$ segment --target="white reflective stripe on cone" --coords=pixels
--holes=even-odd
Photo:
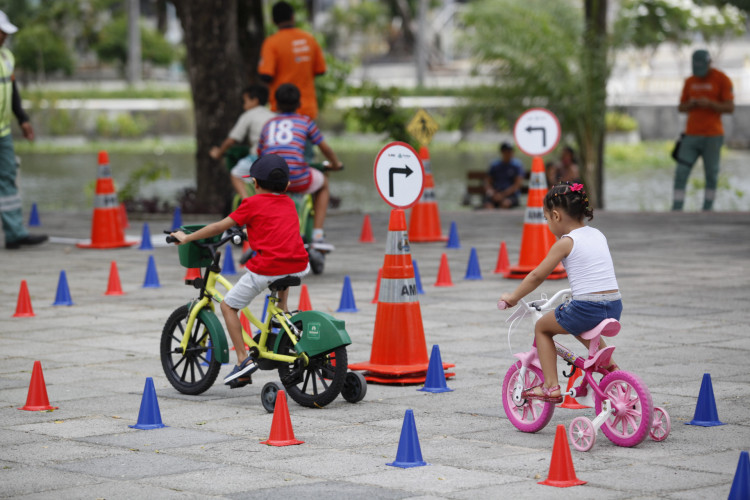
[[[418,302],[418,295],[415,278],[411,278],[393,279],[381,278],[379,297],[378,299],[379,303],[403,303]]]

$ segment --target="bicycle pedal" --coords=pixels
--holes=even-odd
[[[294,371],[296,372],[291,372],[285,376],[281,377],[281,381],[284,386],[290,386],[300,384],[303,380],[303,375],[301,371]]]

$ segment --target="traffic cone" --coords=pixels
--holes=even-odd
[[[741,451],[737,468],[729,495],[728,500],[746,500],[750,498],[750,459],[748,451]]]
[[[244,332],[251,336],[252,333],[252,327],[250,322],[245,314],[239,314],[240,322]],[[249,350],[249,346],[246,343],[244,346],[246,351]],[[231,346],[229,351],[234,351],[236,347]]]
[[[417,289],[418,294],[425,294],[425,292],[422,286],[421,277],[419,270],[418,264],[416,260],[413,260],[412,263],[413,263],[415,278]]]
[[[710,374],[705,373],[703,377],[696,408],[693,420],[685,423],[688,425],[694,425],[708,427],[713,426],[726,425],[719,420],[712,385]]]
[[[41,226],[37,205],[36,203],[33,203],[31,209],[28,224],[29,227],[37,227]]]
[[[55,301],[53,302],[52,306],[70,306],[74,305],[71,297],[69,289],[65,271],[63,269],[60,273],[59,278]]]
[[[139,248],[139,250],[153,250],[153,246],[151,240],[150,232],[148,223],[144,223],[143,225],[141,241]]]
[[[179,229],[183,225],[181,211],[181,207],[177,206],[174,211],[172,225],[172,229],[175,230]]]
[[[423,166],[425,175],[424,182],[424,189],[420,199],[411,211],[408,234],[409,238],[412,242],[429,242],[446,241],[446,237],[442,235],[438,206],[434,192],[434,179],[431,173],[429,150],[423,145],[419,151],[419,156]]]
[[[576,476],[569,445],[565,425],[559,424],[557,427],[549,471],[547,480],[537,483],[540,484],[557,487],[567,487],[585,484],[586,481],[579,480]]]
[[[17,305],[15,313],[12,317],[34,317],[35,315],[33,311],[26,280],[22,280],[21,282],[18,299],[17,300]]]
[[[122,290],[118,271],[117,266],[115,261],[112,261],[111,264],[107,290],[104,295],[123,295],[124,293]]]
[[[352,288],[350,278],[348,275],[344,277],[344,281],[342,291],[339,308],[338,307],[337,312],[358,312],[359,310],[356,306]]]
[[[467,267],[466,273],[464,279],[467,280],[482,280],[482,277],[476,249],[472,247]]]
[[[495,274],[504,274],[510,271],[510,265],[508,257],[506,245],[505,241],[501,241],[496,267],[494,271]]]
[[[124,202],[119,203],[119,210],[121,226],[124,229],[128,229],[130,226],[127,213],[127,210]]]
[[[547,191],[546,175],[543,161],[541,157],[533,157],[532,165],[524,224],[518,264],[512,267],[505,273],[504,277],[514,279],[522,279],[540,264],[555,241],[555,237],[550,231],[544,218],[543,201]],[[561,279],[567,276],[562,264],[558,264],[548,277],[548,279]]]
[[[158,275],[155,263],[154,256],[150,255],[149,257],[146,274],[143,286],[143,288],[159,288],[160,286]]]
[[[300,297],[299,304],[297,309],[300,311],[310,311],[313,309],[311,303],[307,286],[306,284],[302,284],[301,287]]]
[[[98,167],[91,235],[91,241],[87,243],[77,243],[78,248],[95,248],[99,249],[125,247],[135,245],[138,241],[126,241],[121,223],[121,218],[119,206],[109,164],[108,154],[104,151],[100,151],[98,157]]]
[[[201,278],[201,269],[199,268],[188,268],[185,275],[183,279],[184,279],[185,284],[189,284],[193,282],[193,280],[197,278]]]
[[[297,445],[305,443],[295,438],[288,409],[285,391],[281,390],[277,392],[270,434],[268,440],[260,442],[263,444],[280,447],[281,446]]]
[[[451,223],[448,241],[445,248],[454,249],[459,249],[461,248],[456,222],[455,221],[451,222]]]
[[[59,408],[50,405],[48,398],[41,362],[37,360],[34,363],[26,403],[23,407],[18,408],[19,410],[32,411],[44,411],[57,409]]]
[[[382,269],[381,267],[378,271],[375,293],[373,298],[371,302],[372,304],[376,304],[378,302],[379,298],[380,288],[382,276]]]
[[[375,241],[373,234],[371,224],[370,217],[367,213],[364,217],[361,233],[359,241],[361,243],[374,243]]]
[[[223,265],[222,270],[222,275],[236,275],[238,274],[234,263],[232,254],[231,245],[225,245],[225,253]]]
[[[166,427],[162,420],[152,377],[147,377],[140,407],[137,424],[128,427],[143,430],[151,430]]]
[[[447,256],[444,252],[441,256],[441,260],[440,265],[438,272],[437,280],[434,286],[445,287],[449,287],[454,286],[451,277]]]
[[[589,408],[589,406],[582,405],[578,403],[576,399],[569,395],[566,395],[563,402],[557,407],[561,408],[574,409],[578,409]],[[570,391],[574,384],[577,379],[582,376],[582,372],[580,369],[576,369],[574,374],[568,379],[568,383],[567,385],[566,392]]]
[[[349,365],[350,370],[366,370],[365,378],[369,381],[383,383],[424,383],[428,364],[428,359],[420,307],[418,299],[406,228],[406,218],[403,210],[397,209],[391,211],[384,261],[372,343],[370,361]],[[449,368],[455,365],[443,363],[443,368]]]
[[[403,468],[409,468],[429,465],[423,460],[412,409],[406,410],[399,441],[396,459],[392,462],[385,465]]]
[[[429,362],[428,369],[424,386],[417,390],[421,391],[434,393],[451,392],[453,389],[448,388],[446,382],[446,377],[444,371],[438,344],[433,346]]]

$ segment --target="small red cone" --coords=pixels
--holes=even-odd
[[[494,272],[496,274],[503,274],[507,273],[510,269],[510,264],[509,260],[505,241],[502,241],[500,246],[497,263]]]
[[[124,293],[122,289],[116,262],[112,260],[111,264],[107,290],[104,295],[123,295]]]
[[[454,286],[451,277],[447,256],[444,252],[441,257],[441,261],[439,269],[438,274],[437,280],[434,286],[449,287]]]
[[[589,406],[582,405],[578,403],[576,399],[569,395],[565,395],[564,402],[557,406],[560,408],[577,409],[589,408]],[[569,378],[566,390],[566,392],[570,390],[573,386],[576,380],[582,375],[581,371],[577,369],[574,375]]]
[[[559,424],[556,429],[556,433],[548,476],[547,480],[537,483],[540,484],[557,487],[567,487],[585,484],[586,481],[579,480],[576,476],[570,451],[565,425]]]
[[[374,243],[375,241],[373,234],[371,225],[370,216],[366,214],[364,217],[363,224],[359,241],[361,243]]]
[[[53,410],[59,408],[50,406],[42,369],[41,362],[37,360],[34,363],[29,389],[25,406],[18,408],[19,410],[32,411],[40,411]]]
[[[126,229],[130,227],[126,208],[124,202],[121,202],[119,206],[120,215],[120,219],[121,225],[123,229]]]
[[[26,280],[22,280],[21,282],[19,294],[17,302],[17,307],[15,313],[12,317],[34,317],[35,315],[32,307],[27,284]]]
[[[299,303],[298,308],[299,311],[310,311],[313,309],[311,303],[308,290],[306,284],[301,284],[301,291]]]
[[[376,304],[378,303],[379,298],[381,281],[383,272],[381,267],[378,272],[375,293],[371,303]]]
[[[287,404],[285,391],[282,390],[277,392],[271,429],[269,439],[260,443],[272,446],[285,446],[302,444],[305,442],[295,439]]]
[[[187,285],[195,279],[201,277],[201,272],[200,268],[188,268],[185,275],[184,280]]]

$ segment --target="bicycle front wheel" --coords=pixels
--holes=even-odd
[[[194,395],[200,394],[207,390],[215,381],[221,368],[221,363],[212,356],[209,331],[205,324],[196,317],[189,339],[187,348],[184,353],[180,345],[185,331],[189,311],[188,306],[184,305],[174,311],[168,319],[163,329],[161,339],[160,352],[163,369],[167,378],[173,387],[183,394]]]
[[[339,395],[344,384],[348,368],[346,347],[342,346],[329,353],[310,357],[308,365],[304,367],[302,358],[298,358],[293,364],[281,364],[278,370],[281,381],[288,395],[301,406],[322,408],[331,402]],[[279,343],[279,354],[292,355],[298,355],[288,335],[284,334]]]
[[[502,387],[502,401],[505,412],[508,418],[515,427],[524,432],[533,433],[538,431],[545,427],[551,419],[555,408],[554,404],[534,399],[526,399],[521,406],[517,406],[513,399],[513,394],[516,383],[520,375],[521,362],[518,361],[511,366],[505,376]],[[544,379],[542,370],[532,365],[528,367],[522,386],[528,388],[541,384]]]
[[[606,375],[600,382],[599,386],[610,401],[614,411],[604,423],[601,428],[602,432],[616,445],[626,447],[633,447],[642,442],[649,433],[652,424],[653,414],[653,407],[651,395],[643,381],[637,375],[619,370]],[[602,400],[595,394],[595,406],[597,414],[601,413],[602,405]]]

